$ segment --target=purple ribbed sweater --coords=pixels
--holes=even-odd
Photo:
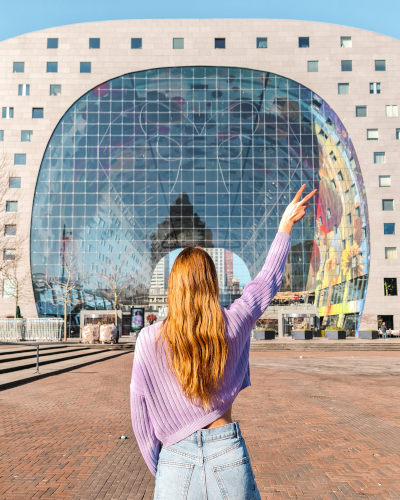
[[[155,356],[155,341],[160,324],[159,322],[142,330],[136,343],[131,384],[131,413],[133,430],[143,456],[152,474],[156,475],[158,458],[162,443],[169,446],[187,437],[199,429],[203,428],[220,417],[229,409],[240,391],[250,385],[249,354],[251,332],[255,323],[266,309],[281,286],[285,264],[290,246],[290,236],[285,233],[278,233],[272,245],[263,268],[254,280],[246,285],[241,297],[230,306],[222,309],[226,324],[226,335],[229,347],[228,357],[223,381],[219,394],[220,401],[213,404],[212,408],[208,411],[191,403],[184,395],[176,379],[168,368],[165,356]]]

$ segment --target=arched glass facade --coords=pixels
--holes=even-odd
[[[325,101],[301,84],[275,74],[247,69],[219,67],[174,67],[130,73],[102,84],[81,97],[65,114],[54,131],[42,161],[35,192],[31,230],[31,262],[36,303],[40,314],[60,314],[62,307],[42,280],[46,270],[50,276],[63,277],[65,241],[74,242],[81,260],[93,276],[76,293],[82,308],[105,308],[96,291],[101,286],[94,273],[106,262],[118,263],[128,248],[132,249],[127,263],[134,279],[124,299],[127,303],[145,303],[154,269],[160,259],[175,249],[190,245],[231,250],[244,261],[252,277],[260,270],[278,227],[280,217],[289,201],[303,183],[311,190],[317,187],[318,193],[307,217],[293,230],[292,245],[281,290],[296,292],[306,291],[315,292],[315,303],[322,315],[337,318],[361,312],[366,291],[369,262],[369,233],[367,203],[360,168],[353,145],[342,122]]]

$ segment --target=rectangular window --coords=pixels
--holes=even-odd
[[[354,268],[357,266],[357,256],[353,256],[352,259],[351,263],[351,267]]]
[[[384,235],[395,235],[395,223],[384,223]]]
[[[383,199],[382,202],[382,210],[385,211],[393,211],[394,209],[394,200],[392,199]]]
[[[385,247],[385,259],[397,259],[397,248],[395,247]]]
[[[398,117],[398,109],[397,105],[386,105],[386,117]]]
[[[338,177],[340,182],[343,182],[343,176],[341,171],[338,172]]]
[[[382,164],[386,163],[385,160],[385,153],[383,152],[377,152],[375,153],[374,154],[374,163],[377,164]]]
[[[331,217],[331,212],[330,208],[327,208],[327,216],[329,220]]]
[[[344,72],[351,72],[352,70],[352,61],[350,60],[342,60],[341,63],[341,71]]]
[[[58,47],[58,38],[48,38],[47,41],[47,48],[50,49],[57,49]]]
[[[44,112],[43,108],[32,108],[32,118],[37,119],[42,119],[44,116]]]
[[[173,38],[173,49],[184,49],[184,38]]]
[[[352,220],[351,213],[350,213],[348,214],[347,215],[347,224],[350,226],[352,222]]]
[[[362,227],[362,239],[366,239],[367,236],[366,229],[365,227]]]
[[[100,38],[89,38],[89,49],[100,49]]]
[[[10,279],[3,279],[3,289],[2,294],[3,298],[14,298],[16,293],[16,287],[17,283],[16,279],[12,278]]]
[[[30,94],[30,85],[28,84],[19,84],[18,89],[18,95],[21,96],[29,96]]]
[[[356,168],[356,163],[353,157],[351,157],[350,160],[350,165],[353,170],[357,169]]]
[[[47,73],[57,73],[58,71],[58,63],[56,62],[47,62],[47,70],[46,68]]]
[[[335,236],[337,233],[337,226],[338,225],[334,224],[333,229]]]
[[[336,190],[336,184],[334,180],[335,179],[331,179],[331,185],[333,190]]]
[[[352,41],[351,37],[347,36],[342,36],[340,40],[341,42],[341,47],[344,48],[352,48]]]
[[[353,235],[350,235],[349,238],[349,246],[353,246],[354,240]]]
[[[398,129],[396,129],[396,140],[400,140],[400,128]]]
[[[356,207],[355,208],[355,218],[358,219],[360,218],[360,207],[358,206]]]
[[[14,260],[15,256],[15,249],[4,249],[3,254],[3,260],[7,261]]]
[[[332,162],[336,162],[337,160],[337,159],[333,151],[332,150],[329,154],[330,158],[331,158]]]
[[[345,193],[345,198],[346,202],[349,202],[350,200],[350,194],[349,190],[346,190]]]
[[[379,83],[370,83],[370,94],[380,94],[381,92],[381,84]]]
[[[309,37],[299,37],[299,48],[309,48],[310,44],[309,41]]]
[[[391,176],[389,175],[385,175],[383,176],[379,176],[379,187],[390,187],[391,185]]]
[[[384,60],[375,60],[375,71],[386,71],[386,61]]]
[[[318,72],[318,61],[308,61],[307,65],[308,72]]]
[[[356,106],[356,117],[367,117],[367,106]]]
[[[384,278],[384,290],[385,296],[397,296],[397,278]]]
[[[58,85],[50,85],[50,96],[57,96],[61,95],[61,85],[57,84]]]
[[[267,48],[267,38],[265,37],[257,37],[257,48]]]
[[[131,49],[142,49],[142,38],[131,38]]]
[[[12,119],[14,116],[14,108],[10,107],[3,107],[2,110],[2,118],[8,119]]]
[[[225,38],[215,38],[215,49],[225,49],[226,47]]]
[[[352,196],[355,197],[357,194],[357,192],[355,184],[352,184],[351,187],[350,186]]]
[[[91,73],[91,62],[81,62],[80,65],[80,73]]]
[[[6,212],[9,213],[16,213],[18,209],[18,202],[16,201],[7,201],[6,204]]]
[[[14,62],[13,65],[13,73],[24,73],[24,62]]]
[[[17,189],[21,188],[21,177],[10,177],[9,180],[9,188],[12,189]]]
[[[349,83],[339,83],[338,86],[338,94],[340,95],[344,95],[349,94]]]
[[[4,140],[4,131],[2,130],[0,130],[0,142],[3,142]]]
[[[26,165],[26,154],[15,154],[14,157],[14,165]]]
[[[24,130],[22,131],[21,132],[21,142],[32,142],[33,138],[33,131],[29,130]]]
[[[367,129],[367,140],[378,140],[379,138],[379,134],[378,129]]]
[[[346,241],[344,238],[342,241],[342,249],[345,249],[346,247]]]
[[[5,225],[5,236],[16,236],[16,225]]]

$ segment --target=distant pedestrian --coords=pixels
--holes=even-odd
[[[382,322],[381,329],[382,334],[382,338],[386,340],[387,338],[387,328],[385,322]]]

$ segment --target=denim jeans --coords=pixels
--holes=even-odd
[[[237,422],[210,429],[199,430],[188,437],[170,446],[163,446],[160,453],[156,477],[154,500],[261,500],[252,469],[244,440],[241,435],[239,424]]]

